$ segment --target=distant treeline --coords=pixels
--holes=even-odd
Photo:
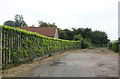
[[[75,29],[77,28],[72,28],[72,30],[66,29],[63,30],[59,29],[59,37],[60,39],[73,40],[77,40],[86,41],[90,43],[94,46],[101,47],[102,45],[102,47],[107,45],[108,44],[110,40],[108,38],[107,34],[104,32],[96,30],[97,31],[92,31],[92,29],[88,28],[79,28]]]

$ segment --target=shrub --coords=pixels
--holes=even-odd
[[[85,40],[83,40],[81,46],[81,48],[84,48],[82,49],[87,48],[92,48],[92,44],[89,42]]]
[[[116,52],[118,52],[118,46],[119,42],[112,42],[114,43],[109,43],[108,48]]]

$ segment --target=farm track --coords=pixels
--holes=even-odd
[[[3,71],[3,76],[6,77],[118,77],[118,54],[112,51],[105,48],[99,48],[95,49],[86,49],[80,50],[70,51],[45,58],[41,60],[37,60],[31,63],[22,65],[21,66],[6,70]]]

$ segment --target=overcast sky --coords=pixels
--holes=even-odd
[[[66,29],[71,29],[72,27],[77,28],[81,28],[81,27],[85,28],[87,27],[92,29],[93,30],[98,30],[105,31],[108,35],[109,39],[113,40],[117,40],[118,38],[118,1],[120,0],[0,0],[0,11],[1,9],[0,16],[0,24],[2,25],[5,21],[10,20],[14,20],[14,16],[17,14],[22,14],[24,18],[24,19],[29,26],[32,25],[38,25],[38,20],[40,20],[51,23],[55,22],[55,23],[59,28],[63,29],[68,28]]]

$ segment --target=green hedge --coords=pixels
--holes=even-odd
[[[118,43],[112,43],[112,48],[110,48],[116,52],[118,51],[117,47],[118,49],[117,44]]]
[[[118,52],[118,44],[120,44],[119,42],[114,42],[109,44],[109,49],[114,50],[112,51]]]
[[[89,42],[85,40],[84,40],[82,41],[81,42],[81,47],[82,49],[87,48],[93,48],[92,44]]]
[[[10,65],[14,65],[28,62],[29,61],[31,61],[38,57],[41,57],[49,55],[55,53],[64,51],[68,50],[77,49],[81,48],[81,42],[79,41],[74,41],[64,40],[48,37],[44,36],[34,32],[31,32],[17,28],[12,27],[8,26],[0,26],[2,29],[2,63],[3,67]]]

